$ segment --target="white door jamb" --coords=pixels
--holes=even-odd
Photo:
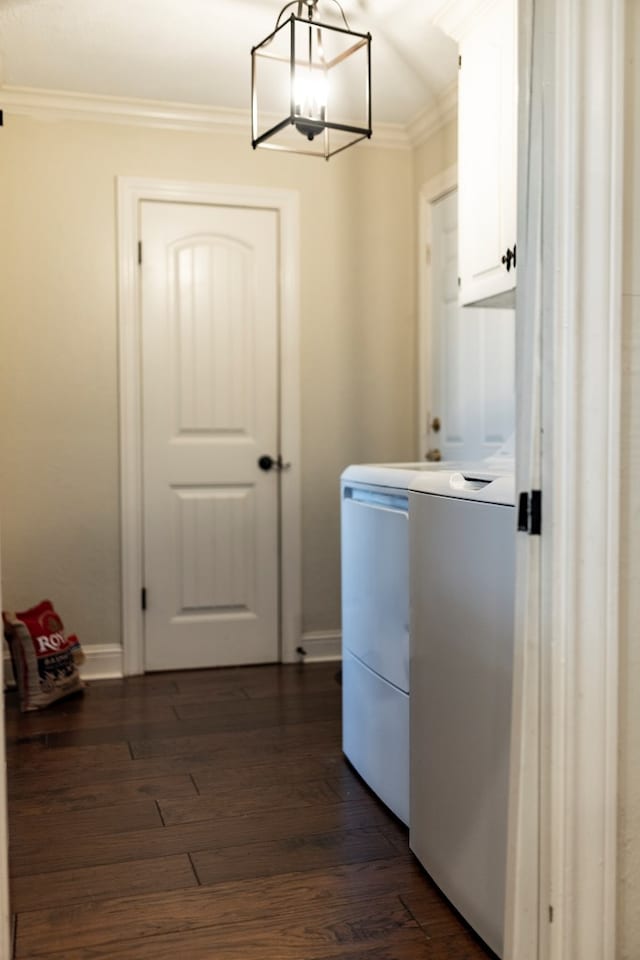
[[[529,559],[534,569],[539,548],[539,594],[522,589],[532,570],[520,567],[517,608],[516,665],[514,704],[517,731],[512,758],[512,808],[505,960],[615,960],[616,950],[617,750],[618,673],[619,503],[622,271],[624,0],[520,0],[520,21],[531,24],[532,86],[519,90],[522,104],[530,103],[537,132],[531,136],[530,154],[537,151],[540,193],[533,192],[518,225],[524,244],[518,282],[518,324],[527,326],[527,312],[537,299],[541,339],[533,346],[542,377],[541,409],[530,409],[531,421],[519,417],[519,490],[528,490],[541,466],[542,534]],[[524,231],[535,217],[542,226],[537,238]],[[521,384],[519,398],[525,400],[532,384]],[[531,181],[520,184],[520,192],[529,190]],[[529,456],[529,476],[522,471]]]

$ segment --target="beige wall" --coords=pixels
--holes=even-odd
[[[413,365],[415,321],[412,158],[409,151],[357,147],[328,162],[251,150],[247,137],[193,134],[73,121],[42,123],[10,115],[5,118],[0,155],[0,504],[3,534],[3,588],[5,606],[20,608],[48,596],[54,599],[66,623],[87,644],[120,641],[118,422],[115,180],[118,175],[281,187],[299,190],[301,215],[302,310],[303,630],[331,630],[340,626],[338,475],[350,461],[411,458],[414,454]]]
[[[414,188],[416,195],[422,186],[439,174],[457,163],[457,120],[454,119],[437,132],[421,146],[414,150],[413,162]]]
[[[618,960],[636,960],[640,955],[640,496],[638,490],[640,471],[640,193],[638,186],[640,163],[640,0],[628,0],[625,142],[625,264],[623,284],[623,360],[621,505],[622,509],[621,578],[620,748],[618,877],[619,925]]]

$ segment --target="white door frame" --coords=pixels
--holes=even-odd
[[[432,204],[457,187],[457,165],[453,165],[423,184],[419,191],[418,210],[418,387],[417,391],[418,409],[417,425],[418,429],[416,452],[418,460],[422,460],[427,450],[423,450],[427,433],[427,412],[432,409],[432,396],[430,370],[432,347],[432,306],[430,293],[432,280],[431,255],[432,235]]]
[[[293,466],[280,474],[280,653],[282,662],[295,662],[301,627],[301,515],[299,299],[300,295],[299,234],[299,203],[296,191],[199,183],[118,177],[117,182],[118,223],[118,258],[121,532],[123,664],[124,676],[144,673],[144,625],[141,601],[143,576],[141,398],[140,272],[138,267],[139,211],[141,201],[154,201],[226,205],[274,210],[278,213],[280,248],[280,453]]]
[[[536,354],[529,366],[529,382],[519,382],[518,490],[543,489],[542,537],[519,534],[518,620],[514,706],[516,735],[513,749],[506,949],[506,960],[614,960],[616,953],[616,905],[619,598],[619,502],[622,274],[624,0],[520,0],[521,51],[533,50],[532,69],[520,71],[521,102],[532,110],[520,126],[521,144],[532,134],[525,181],[520,183],[518,325],[533,332],[528,344]],[[536,383],[541,377],[542,391],[536,399]]]
[[[514,708],[507,889],[505,960],[616,960],[618,677],[620,393],[622,376],[621,320],[624,81],[624,0],[519,0],[520,66],[518,264],[517,490],[542,489],[542,536],[518,535]],[[449,0],[445,10],[460,13],[449,32],[454,36],[471,10],[482,9],[482,0]],[[424,402],[418,416],[422,425],[426,412]]]

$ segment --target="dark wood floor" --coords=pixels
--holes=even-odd
[[[16,957],[46,960],[390,960],[486,960],[487,954],[435,889],[409,852],[407,831],[382,807],[345,762],[340,752],[340,693],[336,664],[280,667],[256,667],[167,674],[92,683],[85,694],[36,714],[19,715],[15,694],[7,694],[12,898]]]

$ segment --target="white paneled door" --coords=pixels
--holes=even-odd
[[[510,436],[514,428],[515,406],[515,316],[513,310],[464,308],[459,305],[458,282],[458,242],[456,193],[454,191],[432,204],[431,267],[430,394],[426,441],[428,450],[440,452],[442,459],[481,459],[496,452]]]
[[[141,204],[142,271],[142,392],[145,612],[145,670],[207,667],[278,660],[279,580],[279,483],[277,470],[260,470],[259,457],[278,454],[278,214],[275,210],[213,205],[148,201]]]

